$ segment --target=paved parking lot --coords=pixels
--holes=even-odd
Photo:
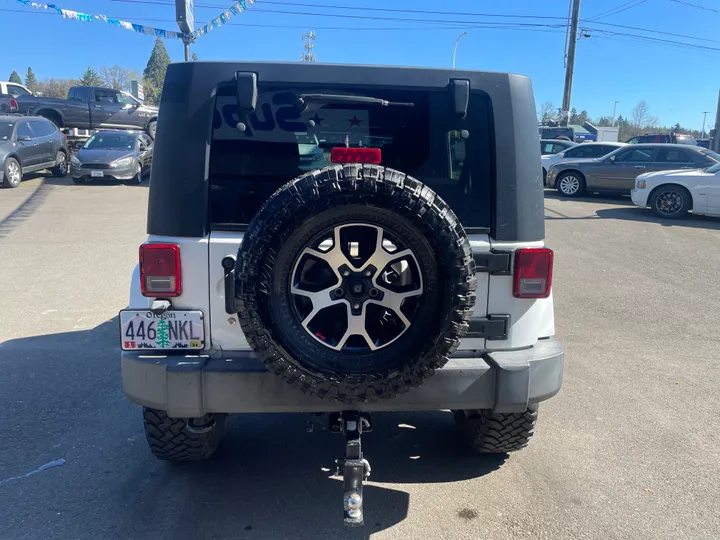
[[[407,539],[717,539],[720,535],[717,495],[720,482],[720,424],[718,417],[720,335],[718,331],[720,219],[693,218],[664,223],[621,199],[559,200],[549,193],[546,202],[547,241],[556,251],[554,286],[557,333],[567,351],[566,376],[562,392],[542,407],[536,437],[526,450],[501,460],[471,456],[456,444],[449,413],[378,415],[376,431],[364,439],[373,467],[372,484],[366,489],[368,525],[363,531],[341,529],[341,485],[326,472],[341,449],[341,439],[322,430],[307,435],[304,415],[235,416],[217,458],[207,463],[182,465],[154,461],[145,445],[139,409],[126,401],[121,391],[116,314],[126,304],[129,278],[145,228],[146,188],[111,184],[76,186],[68,179],[39,178],[24,182],[18,190],[0,190],[0,407],[0,539],[289,539],[336,540],[340,538]]]

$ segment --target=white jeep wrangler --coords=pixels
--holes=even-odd
[[[324,65],[195,62],[170,65],[165,78],[150,187],[147,236],[132,280],[129,307],[120,313],[123,387],[129,399],[143,406],[146,434],[152,453],[160,459],[195,460],[209,457],[219,444],[227,414],[274,412],[329,413],[332,428],[346,435],[345,455],[339,467],[345,479],[344,507],[346,524],[362,524],[362,484],[370,470],[360,448],[360,435],[371,428],[370,411],[453,410],[460,434],[477,453],[504,453],[524,447],[533,433],[539,402],[554,396],[561,387],[564,353],[555,338],[551,289],[553,254],[544,244],[543,190],[532,87],[529,78],[510,74],[450,70]]]

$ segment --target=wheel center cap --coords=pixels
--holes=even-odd
[[[349,288],[350,293],[355,296],[362,296],[365,291],[365,287],[364,283],[358,280],[355,280],[350,283]]]

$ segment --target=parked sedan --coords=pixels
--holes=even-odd
[[[575,142],[558,139],[541,139],[540,141],[541,155],[547,155],[556,154],[570,148],[579,145]]]
[[[555,164],[548,169],[547,178],[547,186],[558,190],[561,195],[569,197],[580,196],[587,190],[596,191],[608,191],[628,193],[635,187],[635,178],[642,173],[680,169],[689,170],[709,167],[717,163],[717,154],[697,146],[670,144],[634,144],[614,151],[604,157],[587,161],[571,160]]]
[[[595,143],[586,143],[577,145],[554,154],[541,155],[541,161],[544,181],[546,181],[547,169],[553,164],[571,159],[576,160],[587,160],[602,157],[619,148],[626,145],[626,143],[614,142],[599,142]]]
[[[637,177],[635,189],[631,190],[632,203],[644,208],[649,206],[654,213],[664,218],[676,218],[683,217],[690,210],[697,214],[720,216],[720,154],[712,153],[708,156],[719,162],[714,165],[704,169],[657,172],[642,174]]]
[[[19,186],[24,174],[49,168],[55,177],[63,177],[67,175],[67,158],[69,154],[66,142],[66,137],[49,121],[41,117],[30,117],[15,115],[0,115],[0,184],[4,187],[15,188]]]
[[[71,161],[72,166],[71,171],[74,182],[80,184],[89,180],[102,179],[107,179],[124,181],[129,184],[140,184],[150,173],[152,163],[153,143],[152,139],[143,133],[139,132],[117,131],[98,131],[85,143]]]

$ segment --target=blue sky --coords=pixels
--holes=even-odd
[[[328,62],[450,67],[454,40],[463,31],[469,32],[458,44],[457,68],[516,72],[532,77],[537,105],[547,100],[561,106],[564,75],[563,55],[565,38],[563,18],[567,16],[569,0],[490,2],[483,0],[456,0],[450,3],[425,0],[258,0],[255,5],[232,21],[231,25],[211,31],[192,47],[201,59],[298,61],[302,50],[301,32],[313,29],[316,33],[315,50],[318,61]],[[582,0],[581,21],[617,8],[623,10],[580,25],[591,30],[578,44],[572,106],[589,111],[590,116],[612,115],[614,101],[619,99],[618,114],[628,115],[639,100],[647,100],[651,113],[667,125],[677,122],[700,130],[704,111],[708,111],[708,126],[713,124],[720,85],[720,2],[714,0]],[[29,64],[40,79],[78,77],[87,66],[117,65],[142,70],[153,45],[153,38],[95,22],[83,23],[39,13],[12,0],[0,0],[0,19],[3,31],[0,53],[0,79],[5,79],[14,68],[23,76]],[[38,0],[76,11],[103,15],[177,31],[170,0],[51,0]],[[716,48],[712,51],[641,40],[630,36],[608,35],[608,32],[621,32]],[[220,13],[220,8],[196,8],[196,21],[206,21]],[[165,42],[173,61],[182,61],[182,46],[179,42]],[[375,8],[447,12],[443,14],[380,12]],[[510,22],[561,27],[529,26],[510,28],[486,27]],[[226,8],[232,0],[195,0],[199,3]],[[459,13],[475,13],[524,16],[529,18],[474,16]],[[611,25],[622,25],[658,32],[650,33]],[[682,2],[710,8],[702,10]]]

